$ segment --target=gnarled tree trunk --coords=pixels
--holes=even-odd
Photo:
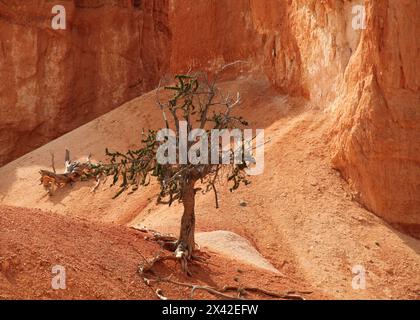
[[[188,182],[184,187],[182,191],[182,199],[184,210],[181,222],[181,227],[178,245],[176,252],[177,257],[184,257],[190,259],[195,246],[195,240],[194,236],[195,232],[195,193],[194,186],[195,182]]]

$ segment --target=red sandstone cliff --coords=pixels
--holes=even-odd
[[[68,7],[70,31],[55,32],[49,29],[51,5],[44,0],[42,6],[22,5],[20,1],[7,0],[0,3],[0,39],[1,43],[0,106],[0,162],[5,162],[85,122],[154,86],[161,75],[169,71],[181,71],[190,67],[208,69],[238,59],[249,60],[254,71],[263,72],[279,90],[292,95],[303,95],[330,115],[332,126],[327,136],[332,153],[332,162],[354,189],[357,199],[365,206],[390,222],[414,229],[420,225],[420,160],[419,71],[418,58],[420,33],[418,16],[420,0],[343,1],[320,0],[255,0],[215,1],[211,0],[147,1],[62,1]],[[356,4],[366,4],[366,30],[353,30],[352,25],[352,7]]]
[[[210,1],[202,1],[200,6],[196,6],[196,1],[183,1],[177,4],[175,12],[184,12],[179,15],[175,14],[173,51],[172,66],[186,67],[192,60],[195,66],[206,66],[218,61],[229,61],[246,57],[265,72],[275,86],[286,93],[306,96],[331,115],[334,121],[330,135],[333,166],[340,170],[355,192],[356,199],[369,209],[391,222],[418,233],[420,224],[420,95],[419,91],[420,73],[418,59],[420,47],[420,25],[418,17],[420,1],[308,1],[255,0],[251,1],[227,1],[223,8]],[[356,30],[352,28],[352,5],[364,4],[366,8],[366,30]],[[183,37],[189,30],[201,30],[192,37]]]
[[[341,171],[357,194],[357,199],[369,209],[392,223],[401,225],[405,229],[420,235],[420,75],[419,57],[420,45],[420,23],[418,17],[420,1],[371,1],[367,7],[367,28],[363,33],[357,50],[351,59],[345,73],[345,78],[340,88],[340,94],[334,106],[338,118],[332,132],[333,165]]]
[[[141,1],[135,6],[128,1],[81,0],[73,1],[20,1],[7,0],[0,3],[0,165],[17,157],[89,121],[152,88],[167,65],[166,53],[170,36],[167,24],[168,7],[166,1]],[[67,16],[67,29],[57,31],[51,29],[51,8],[57,4],[65,5]]]

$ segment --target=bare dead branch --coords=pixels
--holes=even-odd
[[[50,152],[51,156],[51,166],[54,174],[55,172],[56,174],[55,163],[55,157],[53,152]]]

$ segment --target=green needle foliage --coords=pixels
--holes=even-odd
[[[218,201],[216,185],[217,181],[223,178],[232,183],[230,190],[235,190],[242,184],[249,184],[244,170],[247,166],[245,162],[238,164],[231,163],[227,164],[202,164],[193,164],[188,161],[186,164],[159,164],[156,156],[159,147],[163,142],[157,140],[157,131],[151,130],[142,133],[141,146],[136,150],[128,150],[125,154],[118,152],[111,152],[106,148],[107,162],[92,166],[92,175],[102,174],[113,177],[113,186],[118,184],[119,189],[114,198],[118,197],[125,191],[135,191],[141,186],[149,186],[152,177],[156,178],[160,185],[159,203],[165,203],[170,205],[177,200],[182,202],[183,190],[187,187],[193,187],[198,180],[202,184],[200,189],[203,193],[213,190],[215,194],[216,206],[218,208]],[[198,74],[196,75],[176,75],[174,85],[164,87],[165,92],[173,92],[171,96],[166,103],[160,102],[159,96],[161,88],[157,90],[157,102],[162,111],[166,127],[170,129],[172,124],[178,143],[180,130],[179,121],[186,121],[189,131],[196,127],[206,130],[210,138],[210,129],[226,129],[243,128],[249,124],[241,117],[232,116],[231,111],[235,105],[240,103],[239,93],[235,100],[223,96],[215,84],[215,80],[210,83],[205,75]],[[170,122],[167,118],[167,112],[171,117]],[[208,154],[210,154],[212,146],[209,146]],[[188,143],[188,151],[192,144]]]

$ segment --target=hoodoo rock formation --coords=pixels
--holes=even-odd
[[[131,99],[154,86],[165,73],[182,71],[191,67],[210,70],[225,63],[240,59],[251,62],[252,72],[263,73],[278,90],[287,94],[307,98],[331,119],[330,129],[325,136],[331,151],[332,165],[339,170],[353,189],[357,200],[381,217],[414,233],[420,234],[420,114],[420,73],[418,59],[420,44],[419,0],[350,1],[346,0],[299,0],[295,1],[263,0],[211,1],[207,0],[161,1],[58,1],[67,7],[68,30],[55,31],[50,28],[51,2],[42,0],[42,5],[30,5],[25,2],[8,0],[0,2],[0,163],[5,163]],[[354,5],[364,5],[366,14],[365,29],[354,29]]]

